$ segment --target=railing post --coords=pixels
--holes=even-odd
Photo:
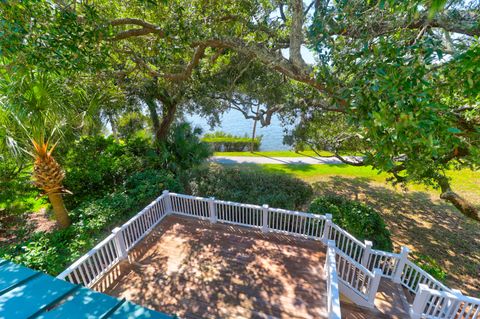
[[[424,284],[419,284],[419,289],[416,294],[416,296],[413,302],[412,306],[410,310],[410,317],[413,319],[418,319],[422,318],[422,315],[429,297],[430,296],[428,286]]]
[[[166,212],[167,214],[171,214],[173,210],[172,209],[171,197],[169,192],[168,190],[164,190],[162,193],[165,197]]]
[[[212,223],[216,223],[217,221],[217,216],[216,212],[215,201],[214,197],[210,197],[208,200],[208,205],[210,221]]]
[[[122,230],[120,227],[117,227],[111,231],[114,235],[115,244],[116,244],[117,253],[120,259],[125,259],[128,257],[128,253],[126,247],[126,246],[123,235],[122,234]]]
[[[374,306],[375,298],[382,276],[382,270],[377,268],[376,267],[373,271],[374,276],[372,281],[370,285],[370,289],[368,293],[368,301],[373,308]]]
[[[336,254],[335,250],[336,248],[336,244],[334,240],[328,240],[326,244],[327,244],[327,253],[325,263],[325,272],[327,277],[328,275],[330,251],[331,253],[333,250],[334,256],[333,258],[336,258],[335,254]]]
[[[329,235],[332,222],[332,214],[326,214],[325,217],[326,217],[323,234],[322,235],[322,242],[327,245],[329,240]]]
[[[364,241],[365,247],[362,257],[361,262],[361,263],[364,267],[368,269],[368,263],[372,248],[373,244],[371,241],[366,240]]]
[[[408,260],[409,251],[410,251],[406,246],[402,246],[399,260],[395,269],[395,272],[393,276],[393,281],[396,283],[401,283],[401,278],[405,265]]]
[[[263,219],[262,224],[262,232],[268,232],[268,228],[269,210],[269,205],[265,204],[262,207],[262,215]]]

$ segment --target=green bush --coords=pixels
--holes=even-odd
[[[101,136],[95,137],[85,137],[76,142],[62,161],[62,163],[66,171],[66,177],[64,181],[64,186],[74,194],[71,196],[66,196],[65,200],[69,208],[74,208],[86,200],[94,198],[99,198],[120,188],[128,176],[133,173],[142,169],[146,165],[143,159],[134,155],[125,144],[118,143],[111,137],[106,138]]]
[[[139,172],[152,169],[167,170],[179,176],[187,176],[183,179],[188,179],[188,172],[192,171],[209,157],[211,153],[207,144],[201,142],[199,137],[201,132],[199,129],[192,129],[188,123],[181,123],[173,126],[166,142],[155,146],[150,140],[139,137],[131,138],[126,141],[117,142],[111,137],[98,136],[94,137],[84,137],[75,143],[66,154],[61,163],[66,171],[66,177],[63,185],[74,194],[65,198],[68,209],[73,209],[82,203],[96,198],[100,198],[108,194],[119,190],[128,177]]]
[[[416,264],[422,269],[431,275],[438,280],[442,281],[440,282],[445,282],[446,277],[446,273],[441,267],[436,260],[429,256],[418,253],[413,253],[413,258]]]
[[[275,207],[289,209],[300,209],[305,205],[312,194],[312,189],[308,184],[301,180],[287,175],[254,170],[243,169],[231,167],[226,167],[216,164],[212,164],[203,169],[192,182],[191,188],[194,195],[207,197],[212,196],[222,200],[226,200],[260,205],[265,204]]]
[[[189,123],[180,123],[173,126],[169,135],[166,143],[160,145],[162,151],[164,163],[163,167],[167,168],[172,171],[178,174],[194,169],[203,163],[211,154],[208,144],[205,143],[200,140],[201,130],[200,128],[192,128]]]
[[[252,143],[252,139],[246,136],[242,137],[240,136],[236,136],[222,132],[211,133],[205,134],[201,140],[209,144],[213,151],[245,151],[250,150]],[[260,147],[261,141],[261,137],[256,137],[253,141],[253,150],[258,151]]]
[[[157,170],[150,170],[135,174],[128,178],[121,189],[102,198],[91,200],[82,204],[70,212],[74,225],[66,229],[47,233],[43,232],[36,233],[25,242],[17,245],[0,249],[0,256],[32,268],[46,272],[52,275],[58,274],[70,264],[93,247],[95,243],[102,239],[114,226],[119,225],[127,220],[159,195],[163,189],[168,189],[181,193],[183,189],[171,173]]]
[[[372,240],[374,249],[389,251],[393,251],[393,245],[390,237],[391,235],[379,213],[372,208],[362,203],[350,200],[340,196],[332,196],[319,197],[312,201],[309,208],[309,212],[317,214],[326,214],[328,213],[333,215],[333,221],[338,225],[360,240]]]

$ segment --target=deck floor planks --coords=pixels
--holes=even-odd
[[[123,273],[106,292],[117,297],[121,297],[150,308],[188,318],[325,318],[326,310],[326,283],[323,277],[323,267],[325,259],[324,246],[318,242],[272,233],[265,234],[260,231],[222,224],[216,224],[179,216],[168,216],[157,227],[131,254],[131,263]]]

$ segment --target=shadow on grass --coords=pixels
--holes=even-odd
[[[338,176],[334,176],[325,181],[316,182],[312,185],[316,195],[335,194],[363,202],[376,208],[382,215],[392,234],[392,239],[397,249],[402,245],[407,245],[416,253],[431,256],[447,271],[447,282],[451,287],[460,289],[465,293],[479,297],[480,293],[480,224],[461,215],[450,205],[438,200],[433,199],[428,192],[395,190],[372,181],[367,178],[350,178]]]
[[[279,168],[275,168],[269,165],[267,169],[263,164],[246,163],[238,164],[240,163],[235,163],[230,165],[231,167],[235,167],[240,169],[244,169],[261,171],[275,173],[284,174],[289,175],[293,177],[297,177],[295,175]],[[317,164],[288,164],[288,170],[292,172],[307,172],[314,171]],[[324,164],[327,165],[329,164]]]

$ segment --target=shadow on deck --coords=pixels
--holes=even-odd
[[[178,315],[185,318],[326,318],[326,283],[324,276],[325,247],[320,243],[315,241],[252,230],[241,227],[216,224],[178,216],[168,216],[130,254],[130,264],[125,262],[97,285],[96,289],[117,297],[121,297],[153,309]]]

